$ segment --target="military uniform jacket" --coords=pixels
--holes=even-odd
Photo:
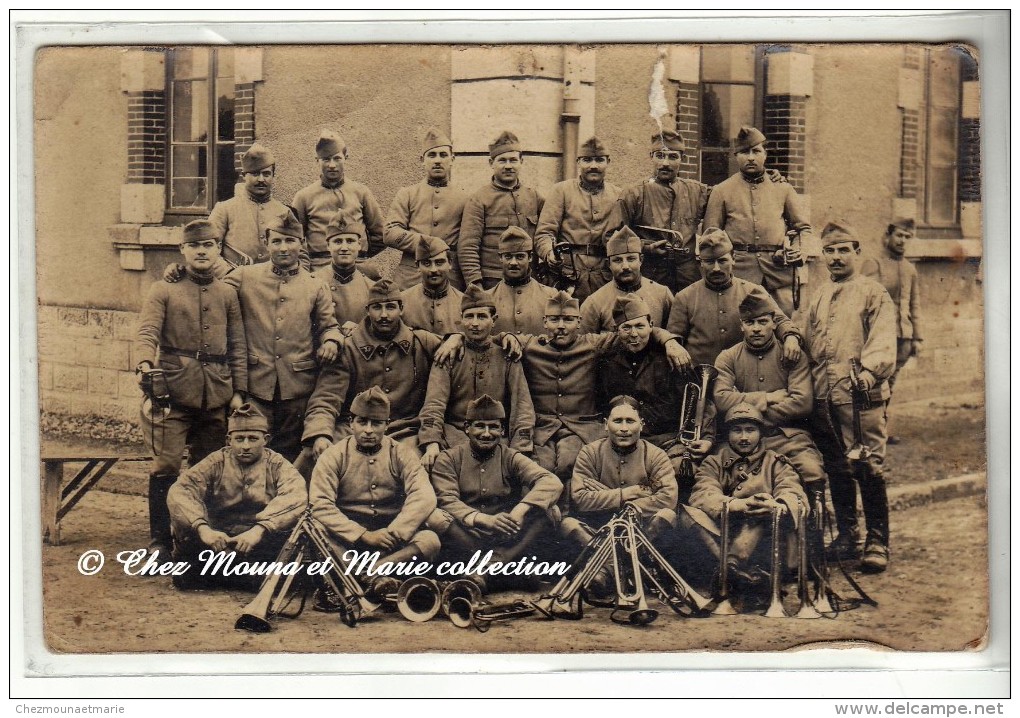
[[[583,446],[578,455],[571,480],[571,504],[578,513],[616,511],[623,507],[622,489],[629,486],[644,485],[653,491],[650,496],[627,502],[637,510],[642,519],[648,520],[659,511],[665,509],[675,510],[678,502],[678,487],[671,463],[665,452],[644,440],[639,440],[631,453],[623,454],[616,451],[607,437]],[[601,489],[586,488],[584,478],[596,480],[607,488]]]
[[[150,289],[142,310],[135,348],[138,362],[149,361],[155,366],[157,347],[171,347],[190,352],[200,352],[227,357],[227,363],[201,361],[197,358],[161,353],[158,366],[165,372],[173,404],[192,409],[216,409],[228,403],[233,393],[245,391],[248,383],[245,328],[236,292],[222,281],[211,279],[205,280],[188,273],[184,280],[174,283],[156,281]]]
[[[534,238],[543,204],[543,198],[535,189],[519,185],[513,190],[502,188],[491,182],[472,194],[465,204],[457,250],[460,266],[466,284],[480,282],[483,277],[498,279],[502,277],[502,270],[498,255],[499,236],[510,226],[520,227]]]
[[[767,493],[774,499],[785,504],[793,511],[799,505],[807,505],[807,499],[796,471],[782,455],[761,448],[746,457],[741,457],[727,444],[720,451],[705,458],[696,471],[695,482],[689,501],[690,505],[703,511],[717,521],[720,517],[723,506],[729,499],[748,498],[758,493]]]
[[[824,282],[809,305],[806,332],[806,340],[816,399],[826,399],[836,405],[852,403],[848,379],[850,358],[857,358],[864,369],[871,371],[878,380],[871,393],[874,400],[883,401],[891,396],[887,381],[894,371],[896,356],[896,312],[891,299],[883,287],[872,279],[856,274],[841,282]]]
[[[920,313],[920,297],[917,271],[914,265],[906,259],[887,256],[878,259],[871,259],[862,263],[861,275],[872,278],[881,283],[889,294],[897,311],[897,335],[899,339],[922,340]]]
[[[379,386],[391,402],[391,420],[387,430],[390,435],[413,426],[417,430],[418,415],[425,401],[426,383],[434,354],[443,340],[429,332],[411,328],[402,323],[394,339],[380,339],[373,335],[366,317],[344,343],[337,361],[323,368],[307,405],[302,441],[308,443],[319,437],[333,439],[336,425],[350,418],[349,407],[356,395],[372,386]]]
[[[175,525],[197,530],[203,524],[233,536],[260,524],[270,532],[287,531],[293,527],[308,504],[308,494],[305,481],[293,466],[283,456],[267,448],[260,459],[250,466],[244,466],[238,461],[229,447],[223,447],[182,473],[168,493],[167,505]]]
[[[331,534],[348,543],[355,543],[368,530],[360,521],[389,521],[387,528],[403,542],[408,542],[437,505],[434,491],[415,451],[399,444],[388,437],[383,437],[380,449],[372,455],[358,450],[355,438],[351,436],[341,440],[322,453],[314,468],[310,482],[309,495],[312,514]]]
[[[713,364],[721,351],[743,340],[738,309],[742,301],[751,294],[767,298],[766,290],[759,285],[733,276],[730,284],[722,290],[709,287],[703,279],[681,290],[674,298],[666,327],[668,331],[680,337],[695,364]],[[781,341],[791,334],[800,336],[800,332],[780,309],[776,335]]]
[[[417,184],[399,189],[390,205],[385,224],[384,244],[403,252],[399,263],[413,270],[416,266],[415,249],[423,236],[441,238],[455,253],[458,243],[464,206],[467,199],[467,192],[460,187],[430,185],[426,180]]]
[[[269,261],[269,254],[265,236],[267,226],[286,216],[290,211],[288,207],[278,200],[271,198],[264,202],[255,202],[242,187],[235,196],[227,200],[216,203],[209,215],[208,219],[215,227],[224,244],[221,257],[215,264],[214,271],[219,278],[223,276],[232,268],[224,259],[235,265],[246,264],[237,253],[249,257],[254,264]]]
[[[651,324],[657,327],[665,327],[673,304],[673,295],[667,287],[651,280],[646,277],[642,277],[638,288],[632,292],[622,290],[615,281],[605,284],[585,299],[581,307],[580,333],[615,332],[616,327],[612,314],[617,297],[635,294],[645,301],[651,312]]]
[[[631,352],[618,343],[597,360],[597,400],[600,411],[607,415],[610,400],[617,395],[629,395],[636,399],[640,406],[640,414],[645,424],[644,434],[650,437],[674,436],[678,431],[684,382],[682,375],[673,370],[662,348],[650,344],[638,352]],[[712,440],[715,435],[715,409],[712,401],[707,401],[702,427],[702,438]]]
[[[313,277],[324,282],[329,289],[331,293],[337,323],[341,326],[348,322],[360,322],[366,315],[366,306],[369,290],[375,283],[357,269],[347,280],[341,278],[334,272],[332,264],[315,267],[310,271]]]
[[[643,229],[641,225],[671,230],[682,233],[683,238],[682,246],[691,248],[690,259],[695,259],[694,239],[697,228],[705,213],[710,191],[708,186],[691,179],[677,178],[668,187],[651,178],[630,187],[624,191],[618,202],[611,227],[628,226],[647,243],[663,240],[674,241],[674,237],[670,234]]]
[[[317,361],[315,357],[316,346],[327,340],[340,340],[332,299],[326,286],[303,269],[279,270],[270,262],[236,268],[223,281],[238,291],[248,347],[248,393],[264,401],[272,401],[278,386],[280,400],[286,400],[306,396],[311,393],[316,381]]]
[[[545,511],[555,504],[563,490],[561,480],[518,451],[499,444],[488,458],[480,459],[474,455],[469,444],[462,444],[439,454],[433,467],[431,476],[439,506],[462,524],[473,526],[472,516],[479,512],[491,515],[512,510],[517,505],[523,503]]]
[[[509,420],[509,445],[517,450],[529,452],[533,450],[532,436],[535,423],[535,413],[524,372],[519,362],[509,362],[500,346],[490,341],[486,346],[478,346],[465,342],[463,358],[449,367],[433,366],[428,379],[428,388],[421,414],[421,429],[419,433],[419,445],[423,447],[431,443],[442,443],[444,422],[460,428],[465,424],[468,403],[486,393],[506,407]]]
[[[297,217],[305,227],[308,253],[320,256],[329,255],[324,233],[330,221],[341,208],[355,221],[364,223],[367,236],[363,241],[361,251],[371,257],[383,249],[384,219],[382,212],[371,190],[363,184],[346,178],[336,187],[326,187],[320,179],[295,193],[292,204]]]
[[[715,381],[713,397],[718,412],[724,414],[739,403],[748,403],[760,411],[767,425],[771,427],[786,427],[806,419],[813,409],[813,389],[806,356],[802,354],[795,366],[789,369],[784,365],[781,348],[775,338],[762,350],[752,349],[745,341],[721,352],[714,364],[719,373]]]
[[[605,183],[601,192],[593,194],[583,189],[579,179],[572,179],[555,184],[550,191],[541,212],[535,238],[535,249],[537,256],[544,259],[552,249],[555,242],[562,240],[570,242],[574,252],[605,257],[605,233],[612,227],[609,223],[620,194],[620,188],[610,183]]]
[[[461,331],[461,314],[460,307],[463,293],[448,283],[446,288],[438,292],[432,292],[419,283],[402,291],[403,313],[402,320],[411,327],[424,330],[440,336]]]
[[[500,282],[490,290],[490,295],[495,302],[497,315],[494,331],[531,334],[539,334],[544,331],[544,319],[547,300],[556,294],[555,290],[530,278],[525,284],[518,286],[510,286],[505,280]]]

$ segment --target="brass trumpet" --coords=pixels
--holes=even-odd
[[[814,566],[815,581],[813,603],[817,611],[824,616],[833,617],[837,614],[830,603],[827,578],[828,574],[824,548],[824,516],[825,510],[824,489],[813,493],[813,514],[814,524],[812,528],[812,544],[814,548],[813,554],[818,564]]]
[[[772,528],[771,545],[770,600],[768,608],[763,615],[771,618],[788,617],[783,606],[781,598],[781,530],[780,526],[781,512],[779,506],[773,506],[772,511],[771,530]]]
[[[800,603],[800,607],[795,617],[803,619],[814,619],[821,618],[821,614],[813,604],[809,596],[808,576],[809,568],[807,545],[808,541],[807,532],[807,517],[803,517],[798,523],[797,535],[799,548],[798,560],[798,596]]]
[[[731,602],[729,595],[728,565],[727,558],[729,551],[729,531],[730,515],[728,502],[724,502],[721,515],[721,544],[719,578],[719,602],[713,611],[713,615],[736,615],[736,611]]]

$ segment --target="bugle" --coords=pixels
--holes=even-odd
[[[628,520],[614,521],[615,525],[612,532],[612,563],[617,596],[616,605],[609,618],[614,622],[635,625],[648,625],[658,617],[658,612],[648,607],[643,587],[641,562],[637,550],[637,540],[633,521]],[[620,610],[626,613],[624,621],[615,616]]]
[[[287,602],[293,582],[297,574],[284,575],[280,572],[273,572],[267,575],[255,597],[244,607],[242,614],[235,623],[235,629],[259,633],[271,632],[270,618],[279,615]],[[307,552],[300,521],[286,541],[276,560],[284,566],[294,561],[302,565]]]
[[[711,384],[718,375],[718,371],[713,365],[701,364],[696,367],[697,382],[689,382],[685,384],[682,396],[679,429],[676,439],[677,443],[683,445],[685,450],[681,457],[678,479],[680,483],[691,483],[694,479],[695,471],[693,454],[690,449],[692,444],[701,440],[703,423]]]
[[[798,523],[797,531],[798,549],[798,596],[800,603],[800,607],[795,617],[803,619],[814,619],[821,618],[821,613],[817,610],[809,596],[809,582],[808,578],[809,568],[808,553],[807,518],[803,517]]]
[[[771,526],[772,531],[771,542],[770,600],[770,604],[763,615],[771,618],[788,617],[782,604],[781,589],[782,576],[781,545],[781,510],[779,505],[772,507]]]
[[[612,545],[610,532],[611,528],[607,522],[583,548],[568,570],[560,579],[549,593],[532,602],[535,608],[547,618],[561,618],[571,620],[578,620],[584,616],[580,592],[605,568],[611,557]],[[576,596],[577,602],[576,609],[573,605]]]
[[[733,606],[729,594],[729,581],[728,560],[730,532],[730,514],[728,502],[724,502],[721,514],[721,543],[719,577],[719,586],[718,603],[713,611],[713,615],[735,615],[737,612]]]
[[[347,573],[343,562],[333,549],[321,526],[311,516],[309,511],[300,519],[304,531],[314,551],[321,560],[329,559],[329,570],[320,576],[327,587],[339,600],[341,621],[353,628],[364,613],[369,613],[379,608],[379,603],[369,600],[357,579]]]

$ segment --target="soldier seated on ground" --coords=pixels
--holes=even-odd
[[[209,570],[202,574],[210,556],[216,552],[235,552],[236,561],[257,562],[275,560],[293,527],[309,501],[305,481],[285,458],[266,446],[268,422],[251,404],[244,404],[234,411],[228,421],[227,447],[218,450],[184,472],[169,491],[167,499],[174,539],[174,560],[191,564],[187,572],[173,577],[174,586],[183,589],[219,585],[229,585],[256,590],[263,577],[259,575],[228,576],[214,556]]]
[[[764,423],[761,413],[750,404],[742,403],[730,409],[725,418],[728,445],[706,459],[698,469],[689,505],[683,505],[677,520],[685,537],[695,539],[684,541],[693,551],[699,543],[717,557],[721,554],[717,543],[721,536],[719,522],[725,504],[730,514],[728,554],[725,558],[728,573],[735,588],[749,588],[763,583],[767,573],[753,570],[754,566],[770,566],[763,549],[762,538],[768,535],[771,512],[775,509],[791,519],[783,521],[788,546],[792,546],[792,532],[807,513],[807,499],[797,473],[785,457],[762,447],[761,436]],[[697,573],[711,575],[710,570],[703,566]]]
[[[436,492],[439,507],[427,522],[441,537],[444,555],[451,561],[467,560],[475,552],[493,552],[492,561],[503,562],[515,561],[530,554],[549,554],[554,532],[550,514],[564,487],[559,479],[520,452],[501,444],[506,416],[504,406],[486,394],[468,404],[466,431],[468,442],[442,452],[433,466],[431,479]],[[481,576],[471,575],[470,579],[476,581],[483,590],[519,587],[521,579],[503,581],[497,586],[492,583],[503,576],[488,577],[489,586]]]

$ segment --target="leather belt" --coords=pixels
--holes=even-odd
[[[760,244],[747,244],[736,242],[732,242],[732,244],[734,251],[741,251],[753,253],[768,252],[774,252],[785,249],[782,245]]]
[[[202,362],[218,363],[225,364],[229,361],[227,355],[215,354],[199,351],[185,350],[169,346],[160,346],[160,353],[195,359]]]

